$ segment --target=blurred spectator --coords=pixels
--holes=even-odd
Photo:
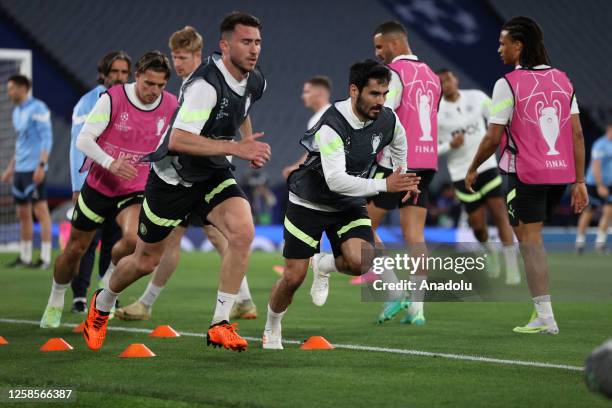
[[[268,178],[266,173],[262,171],[249,170],[245,173],[244,178],[246,186],[245,190],[251,204],[252,213],[255,224],[264,225],[270,225],[272,220],[273,209],[277,202],[276,196],[273,193],[268,186]]]
[[[428,209],[428,224],[431,225],[449,228],[452,227],[456,227],[461,213],[461,205],[455,197],[453,187],[450,183],[446,182],[441,187],[436,199],[430,202],[435,202],[435,205],[430,205]]]

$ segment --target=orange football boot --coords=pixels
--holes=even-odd
[[[104,344],[110,312],[103,312],[96,309],[96,300],[98,295],[103,289],[98,289],[94,294],[91,300],[87,318],[85,321],[83,332],[83,336],[88,346],[91,350],[98,351],[102,346]]]
[[[229,322],[224,320],[211,326],[207,333],[207,345],[212,345],[215,347],[224,347],[225,349],[229,349],[240,352],[246,351],[248,344],[246,340],[239,335],[236,331],[238,325],[237,323],[229,324]]]

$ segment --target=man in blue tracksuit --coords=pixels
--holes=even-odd
[[[20,255],[8,266],[27,266],[45,269],[50,266],[51,258],[51,221],[46,197],[45,176],[48,169],[48,159],[52,144],[52,132],[50,112],[45,103],[40,100],[29,95],[31,84],[30,80],[22,75],[12,75],[7,82],[7,93],[9,98],[15,105],[12,117],[13,125],[17,136],[14,156],[0,178],[6,183],[13,182],[12,191],[17,207],[17,211],[20,224]],[[39,261],[33,262],[32,257],[33,222],[32,211],[40,223],[41,231],[41,254]]]
[[[98,100],[100,95],[113,85],[127,83],[131,69],[131,59],[124,51],[111,51],[98,62],[98,85],[83,96],[74,107],[72,119],[70,154],[71,180],[73,195],[73,204],[77,199],[88,172],[80,172],[86,156],[76,146],[76,140],[87,117]],[[121,238],[121,232],[114,220],[109,219],[98,233],[81,261],[78,276],[72,280],[73,301],[72,312],[77,313],[87,313],[87,290],[89,286],[95,259],[96,248],[101,240],[101,249],[98,267],[100,276],[104,274],[108,267],[111,259],[111,250],[116,241]]]

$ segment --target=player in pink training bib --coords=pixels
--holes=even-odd
[[[64,300],[64,294],[71,281],[77,274],[80,261],[91,242],[97,230],[107,218],[114,217],[122,232],[122,237],[113,247],[111,264],[105,274],[106,285],[115,266],[122,257],[131,254],[135,247],[139,213],[143,197],[143,191],[148,177],[149,165],[140,161],[143,156],[155,150],[167,128],[177,107],[177,98],[164,90],[171,73],[168,59],[160,51],[147,52],[136,64],[135,83],[116,85],[101,95],[86,121],[77,139],[76,146],[88,156],[82,170],[89,173],[78,197],[72,218],[72,225],[69,240],[62,254],[56,259],[51,294],[40,324],[42,328],[59,327]]]
[[[386,63],[392,74],[385,105],[393,109],[406,132],[407,144],[407,166],[409,171],[415,173],[420,177],[419,186],[420,193],[413,199],[404,202],[403,195],[395,193],[381,193],[368,199],[368,212],[374,232],[388,211],[399,208],[401,229],[406,243],[415,257],[426,253],[424,231],[429,199],[429,186],[437,170],[437,145],[438,123],[437,116],[442,90],[439,78],[431,68],[412,53],[405,27],[398,22],[388,21],[377,27],[374,32],[375,55]],[[400,298],[396,295],[385,304],[377,320],[379,324],[391,319],[398,314],[401,309],[407,309],[407,313],[400,322],[415,325],[425,325],[423,293],[413,291],[410,300]],[[393,164],[389,153],[386,148],[378,157],[374,178],[383,178],[392,173]],[[411,278],[418,287],[426,277],[426,270],[420,270]],[[375,234],[376,239],[380,244],[380,238]]]
[[[564,72],[551,67],[543,41],[542,31],[536,22],[526,17],[515,17],[504,24],[499,39],[499,53],[504,63],[515,67],[514,71],[506,75],[495,83],[489,128],[470,166],[465,181],[466,189],[471,190],[477,175],[477,168],[494,153],[503,141],[500,169],[508,175],[508,191],[506,199],[510,221],[519,241],[529,285],[535,308],[534,316],[527,325],[513,329],[518,333],[538,333],[557,334],[559,330],[553,314],[549,289],[548,267],[541,233],[544,221],[549,217],[563,195],[567,185],[571,182],[571,203],[576,213],[581,212],[588,204],[584,170],[584,140],[572,84]]]

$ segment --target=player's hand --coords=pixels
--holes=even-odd
[[[264,135],[261,131],[244,138],[237,142],[237,146],[235,155],[241,158],[252,162],[253,165],[261,167],[271,158],[271,149],[269,144],[256,140]]]
[[[44,179],[45,175],[45,171],[43,167],[42,166],[38,166],[34,172],[33,175],[32,179],[33,183],[37,185],[41,184]]]
[[[598,185],[597,188],[597,192],[600,197],[606,200],[609,194],[609,190],[607,186],[603,185]]]
[[[465,135],[463,131],[455,131],[457,132],[453,132],[453,138],[451,142],[450,143],[451,148],[456,149],[463,145],[465,139]]]
[[[572,186],[571,193],[571,206],[574,210],[575,213],[580,213],[588,206],[589,202],[586,186],[584,183],[576,183]]]
[[[265,164],[265,162],[260,160],[254,160],[250,162],[250,168],[255,169],[261,169]]]
[[[125,157],[119,157],[113,161],[109,169],[110,172],[115,175],[126,180],[131,180],[136,177],[138,173],[135,167],[131,165],[128,161],[126,161]]]
[[[476,180],[478,176],[478,174],[477,170],[468,170],[468,173],[467,173],[464,181],[466,189],[471,193],[475,193],[475,192],[472,187]]]
[[[386,179],[387,192],[418,192],[418,185],[421,178],[414,173],[403,173],[401,168],[397,168],[393,173],[389,175]]]
[[[13,171],[11,168],[7,168],[2,174],[1,178],[2,182],[6,183],[10,183],[12,179],[13,175]]]

